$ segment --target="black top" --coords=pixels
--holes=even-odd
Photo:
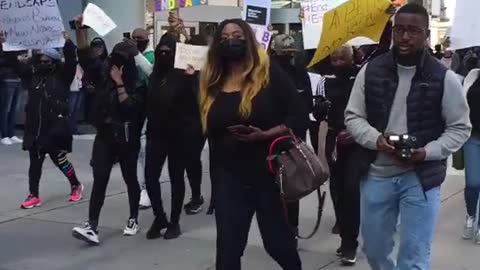
[[[480,106],[478,105],[480,102],[480,76],[469,89],[467,94],[467,98],[468,104],[470,108],[470,119],[473,127],[473,131],[477,134],[480,134]]]
[[[329,127],[333,129],[338,132],[346,128],[344,122],[344,112],[348,103],[349,99],[353,86],[355,78],[356,73],[352,68],[351,76],[339,77],[326,77],[325,82],[325,92],[326,98],[332,103],[331,107],[329,111],[327,120]]]
[[[173,70],[166,75],[162,76],[161,74],[157,75],[152,74],[152,79],[151,88],[148,93],[147,104],[147,135],[151,138],[166,138],[179,137],[180,132],[185,135],[190,135],[198,137],[202,137],[198,92],[198,75],[188,75],[182,70]]]
[[[304,117],[307,110],[295,87],[281,68],[272,63],[270,69],[270,81],[268,86],[259,92],[252,102],[252,111],[249,119],[242,119],[239,115],[239,107],[242,97],[241,92],[231,93],[219,92],[210,110],[208,117],[207,131],[211,150],[210,160],[217,165],[238,174],[251,177],[245,177],[246,181],[254,182],[263,178],[272,176],[268,173],[266,160],[271,141],[248,143],[237,141],[227,129],[227,127],[240,124],[256,126],[264,131],[283,124],[290,128],[297,134],[306,129],[309,120]]]

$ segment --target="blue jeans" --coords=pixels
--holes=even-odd
[[[18,99],[20,94],[21,86],[21,81],[5,81],[5,86],[0,91],[0,138],[9,138],[14,136],[14,131],[17,111],[17,107]]]
[[[469,216],[475,216],[477,203],[479,197],[480,189],[480,137],[474,135],[465,143],[464,148],[465,172],[466,185],[464,193],[465,197],[467,212]]]
[[[77,133],[77,128],[78,118],[81,108],[83,101],[83,96],[84,96],[82,91],[72,91],[74,92],[70,92],[69,101],[69,107],[70,119],[72,131],[74,134]]]
[[[393,177],[385,178],[369,176],[361,183],[361,229],[364,240],[363,250],[366,255],[372,270],[430,270],[431,258],[431,247],[437,215],[441,202],[440,186],[424,192],[415,171]],[[393,238],[399,214],[401,219],[400,230],[400,246],[396,265],[391,257],[395,242]]]

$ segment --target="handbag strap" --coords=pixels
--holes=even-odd
[[[275,147],[278,143],[287,139],[291,139],[295,137],[289,136],[282,136],[277,138],[270,144],[268,155],[270,158],[273,154],[273,150],[274,152]],[[270,172],[274,173],[273,164],[273,159],[269,158],[268,161],[268,168]]]

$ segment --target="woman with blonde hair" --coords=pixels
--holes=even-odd
[[[304,115],[306,109],[293,84],[279,67],[270,63],[267,54],[257,43],[253,32],[247,23],[238,19],[223,21],[214,36],[207,58],[207,63],[202,71],[200,85],[200,102],[202,125],[209,139],[210,151],[211,174],[215,191],[215,211],[217,230],[217,249],[216,270],[240,270],[242,256],[247,243],[250,224],[255,213],[266,251],[285,270],[301,270],[301,262],[295,246],[295,236],[285,216],[279,189],[273,176],[267,169],[268,147],[274,139],[287,133],[291,128],[294,132],[304,130],[307,125]]]

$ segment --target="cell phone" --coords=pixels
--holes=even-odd
[[[124,38],[127,39],[131,39],[131,33],[129,32],[124,32],[123,35]]]
[[[231,133],[246,134],[250,134],[253,130],[251,128],[244,125],[236,125],[228,127],[227,126],[227,130],[231,132]]]
[[[75,20],[71,20],[70,22],[69,20],[70,29],[73,30],[77,30],[77,29],[76,25]],[[88,29],[91,27],[84,25],[79,29]]]

